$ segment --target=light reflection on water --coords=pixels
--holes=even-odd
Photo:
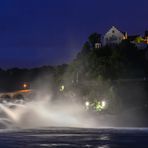
[[[37,148],[41,147],[46,148],[44,147],[61,148],[115,148],[127,148],[131,147],[136,148],[147,148],[148,144],[148,131],[141,130],[137,129],[132,130],[118,129],[101,129],[69,128],[47,128],[42,129],[22,130],[14,131],[0,132],[0,147],[5,148],[5,147],[14,148]]]
[[[98,146],[98,148],[111,148],[107,145],[102,145],[104,146]]]

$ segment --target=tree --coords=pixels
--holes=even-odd
[[[91,46],[89,42],[87,42],[89,41],[85,42],[81,50],[77,55],[76,59],[80,59],[88,55],[91,51]]]
[[[100,43],[101,41],[101,34],[95,33],[91,34],[88,38],[88,40],[92,48],[96,47],[95,46],[95,43]]]

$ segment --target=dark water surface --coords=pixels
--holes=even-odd
[[[2,130],[0,132],[0,148],[40,148],[38,147],[46,148],[50,147],[55,148],[148,148],[148,129],[144,128],[138,128],[132,129],[128,128],[124,129],[119,128],[97,129],[93,129],[73,128],[48,128],[44,129],[21,130],[10,131]]]

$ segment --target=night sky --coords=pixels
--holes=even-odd
[[[113,25],[117,26],[121,31],[126,31],[130,34],[143,34],[146,29],[148,29],[148,0],[1,0],[0,3],[0,67],[3,68],[22,67],[20,68],[29,67],[35,67],[45,65],[53,65],[66,63],[70,62],[74,58],[76,54],[81,48],[83,44],[91,33],[96,32],[103,34]]]

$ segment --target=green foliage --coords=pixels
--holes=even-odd
[[[127,40],[123,40],[119,45],[113,46],[107,46],[97,49],[92,49],[88,42],[85,43],[82,49],[75,60],[69,67],[73,67],[73,71],[74,73],[79,72],[79,76],[80,80],[84,81],[86,79],[96,79],[100,76],[105,80],[109,79],[111,80],[129,76],[136,76],[136,72],[134,75],[132,71],[138,70],[143,61],[144,55],[145,54],[141,55],[139,50],[135,47],[135,45],[131,43]],[[96,35],[92,35],[91,38],[91,44],[96,39],[92,40],[92,38]]]
[[[135,42],[138,43],[140,43],[144,41],[144,39],[140,36],[139,36],[135,38]]]
[[[109,107],[111,113],[114,109],[115,111],[114,105],[118,106],[116,109],[119,107],[119,102],[116,97],[116,93],[112,83],[115,80],[127,78],[134,78],[138,76],[144,68],[141,66],[145,64],[144,55],[145,53],[137,49],[137,47],[128,40],[123,40],[119,45],[109,46],[105,46],[98,49],[94,49],[94,44],[98,38],[98,34],[95,33],[90,36],[89,36],[88,40],[84,45],[74,61],[68,66],[68,69],[66,79],[69,83],[69,86],[70,86],[74,85],[71,82],[72,79],[74,83],[76,87],[75,86],[75,91],[81,96],[91,101],[96,99],[97,100],[101,100],[105,98],[109,101],[111,105]],[[73,87],[68,87],[70,88],[74,88]]]
[[[96,42],[97,43],[101,41],[101,35],[97,33],[92,33],[94,34],[91,34],[88,38],[90,44],[93,49],[94,47]]]

